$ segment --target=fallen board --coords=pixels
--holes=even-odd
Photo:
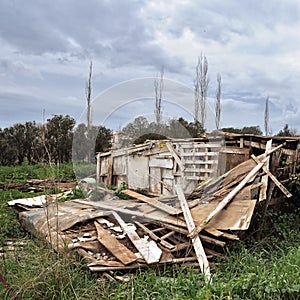
[[[98,241],[107,249],[119,260],[125,265],[127,265],[137,260],[137,258],[134,253],[127,248],[127,247],[122,244],[113,236],[96,221],[95,220],[94,224],[96,228],[98,236]]]

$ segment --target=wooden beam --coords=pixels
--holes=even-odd
[[[267,174],[274,183],[285,195],[288,198],[292,197],[292,195],[279,181],[266,167],[263,167],[263,171]],[[260,162],[257,157],[256,157],[253,155],[251,155],[251,157],[258,165]]]
[[[199,236],[197,236],[192,238],[192,242],[195,252],[198,261],[202,272],[204,274],[207,281],[210,281],[210,276],[211,278],[209,264],[203,247],[200,239]],[[181,187],[179,184],[175,185],[175,186],[178,197],[183,213],[187,226],[189,232],[192,232],[196,227],[186,200],[185,196]]]
[[[181,171],[184,171],[184,165],[179,156],[174,149],[171,143],[169,142],[167,142],[166,145],[169,151],[178,165],[179,165]]]

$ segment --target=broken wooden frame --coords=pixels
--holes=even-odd
[[[200,267],[208,281],[210,277],[210,272],[208,260],[214,256],[222,256],[222,249],[228,241],[239,241],[238,232],[248,229],[257,203],[261,200],[261,190],[268,191],[268,182],[264,176],[268,176],[287,197],[291,194],[286,190],[268,169],[268,156],[275,151],[281,149],[282,145],[272,148],[270,142],[266,152],[258,157],[254,157],[238,165],[218,178],[211,179],[199,184],[190,195],[185,195],[181,185],[175,185],[177,195],[149,197],[131,190],[123,190],[125,194],[135,198],[131,200],[123,200],[110,193],[106,193],[105,197],[96,201],[88,199],[78,199],[59,203],[46,197],[37,208],[31,207],[33,199],[22,199],[9,202],[10,206],[18,206],[22,211],[19,216],[24,227],[35,234],[47,240],[56,250],[75,250],[86,259],[89,268],[93,271],[124,270],[137,268],[155,264],[186,264]]]

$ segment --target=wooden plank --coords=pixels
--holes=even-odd
[[[203,235],[200,234],[199,236],[201,239],[201,240],[211,244],[216,245],[222,247],[223,247],[227,244],[226,243],[217,239]]]
[[[150,184],[149,189],[150,187],[150,192],[158,194],[161,194],[162,190],[162,188],[161,184],[163,183],[161,179],[161,170],[160,168],[152,167],[150,168],[149,169],[149,175],[148,175],[150,178]]]
[[[122,244],[113,236],[106,230],[96,221],[95,220],[94,224],[96,228],[98,236],[97,237],[99,242],[108,250],[119,260],[125,265],[127,265],[137,260],[137,258],[134,253],[125,246]]]
[[[262,176],[261,180],[262,184],[262,186],[261,186],[258,200],[261,201],[266,200],[267,198],[267,194],[268,180],[268,176],[267,174],[263,176]],[[272,140],[269,140],[266,144],[266,149],[265,151],[266,153],[272,149]],[[264,167],[263,165],[263,170],[269,170],[269,165],[270,157],[268,156],[266,160]]]
[[[149,167],[156,167],[169,169],[173,169],[173,160],[169,158],[170,159],[161,157],[163,158],[152,157],[154,158],[150,158],[149,163]]]
[[[264,172],[267,174],[274,183],[285,195],[285,196],[289,198],[293,196],[292,195],[279,181],[267,168],[263,167]],[[259,160],[254,155],[250,156],[253,158],[256,163],[259,163]]]
[[[215,171],[216,170],[205,168],[186,168],[184,171],[184,173],[192,172],[195,173],[211,173]],[[205,165],[205,163],[202,164]]]
[[[122,190],[121,192],[127,195],[149,204],[154,207],[166,212],[172,215],[177,215],[181,213],[182,212],[181,210],[161,202],[154,198],[146,197],[148,196],[143,195],[131,190]]]
[[[150,264],[159,262],[160,258],[162,254],[162,251],[153,240],[149,241],[148,241],[144,238],[140,238],[138,234],[136,233],[136,229],[134,225],[129,223],[125,223],[121,217],[116,213],[112,212],[113,215],[118,222],[122,229],[127,235],[136,248],[147,263]]]
[[[116,261],[102,260],[97,260],[93,262],[92,262],[87,265],[89,268],[92,267],[98,266],[101,265],[99,266],[114,267],[120,267],[124,268],[126,266],[120,262]]]
[[[185,170],[184,169],[184,165],[180,157],[179,156],[179,155],[175,150],[170,142],[167,142],[166,145],[171,154],[178,165],[181,171]]]
[[[175,233],[175,231],[171,231],[166,234],[160,237],[161,240],[164,240],[174,235]]]
[[[232,240],[239,240],[239,237],[237,235],[231,234],[224,232],[212,227],[207,227],[203,230],[206,231],[208,233],[213,235],[217,237],[222,237]]]
[[[198,261],[202,272],[204,274],[207,281],[210,281],[210,270],[208,261],[203,247],[200,239],[199,236],[196,236],[192,238],[192,242],[195,252]],[[190,211],[184,194],[182,189],[180,185],[177,184],[175,187],[177,192],[179,201],[185,218],[188,230],[190,233],[196,228]]]
[[[191,242],[189,241],[187,242],[177,244],[173,250],[171,251],[172,253],[175,252],[185,249],[191,246]]]
[[[96,158],[96,181],[98,185],[100,183],[100,179],[101,165],[101,160],[100,153],[97,153]]]
[[[201,177],[200,179],[200,176],[184,176],[184,178],[188,180],[197,181],[201,180],[201,178],[205,179],[205,177]]]
[[[209,148],[221,148],[222,146],[221,144],[215,143],[217,144],[211,143],[193,143],[195,144],[190,144],[186,145],[182,144],[179,146],[183,149],[192,149]]]
[[[220,212],[234,197],[247,183],[254,175],[258,173],[258,171],[262,168],[264,164],[264,159],[263,161],[256,165],[245,177],[236,187],[231,190],[231,191],[217,206],[206,218],[203,222],[196,227],[190,235],[190,237],[194,237],[198,235],[201,230],[208,224],[210,220]]]
[[[113,173],[112,175],[113,169],[113,155],[111,154],[109,158],[108,165],[108,169],[107,180],[106,185],[112,185],[112,177]]]
[[[204,164],[202,165],[207,164],[216,164],[219,162],[216,160],[209,160],[205,161],[201,160],[194,160],[196,161],[190,160],[185,160],[183,161],[185,165],[189,164],[193,164],[197,165],[197,164],[201,165]]]
[[[218,156],[218,152],[206,152],[208,153],[202,152],[190,152],[192,153],[184,152],[186,153],[182,153],[181,156],[184,157],[193,157],[200,156],[198,157],[205,156],[203,157],[207,156],[211,157],[212,156]]]

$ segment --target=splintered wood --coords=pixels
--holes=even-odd
[[[186,195],[180,183],[176,185],[176,195],[153,197],[146,196],[131,190],[124,190],[123,193],[132,197],[132,200],[123,200],[108,191],[101,199],[80,199],[57,203],[54,198],[44,197],[14,200],[7,204],[18,209],[21,222],[26,229],[50,242],[54,249],[76,251],[84,257],[92,271],[127,270],[155,264],[178,264],[199,267],[205,275],[206,279],[210,279],[209,259],[215,256],[223,256],[223,248],[228,241],[239,241],[239,231],[248,230],[257,202],[269,199],[268,181],[269,179],[288,197],[292,196],[269,170],[270,154],[281,148],[282,145],[272,148],[272,142],[268,141],[264,154],[256,157],[252,155],[250,159],[239,164],[223,175],[216,178],[211,178],[199,184],[192,193]],[[166,144],[172,155],[181,169],[181,155],[170,144]]]

